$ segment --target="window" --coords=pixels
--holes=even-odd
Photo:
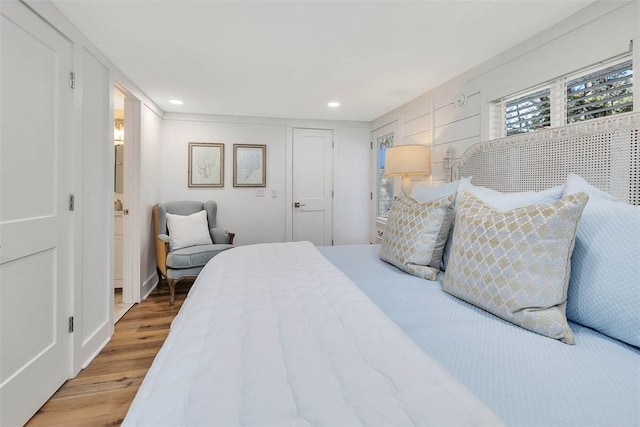
[[[508,136],[554,126],[558,126],[611,115],[633,111],[633,73],[632,60],[627,56],[604,65],[568,75],[518,94],[495,102],[492,107],[493,115],[492,137]]]
[[[550,88],[508,101],[505,106],[506,130],[507,136],[525,132],[529,132],[541,128],[551,126],[551,117]]]
[[[377,138],[376,142],[378,149],[378,200],[377,215],[380,217],[387,217],[394,197],[394,189],[393,191],[394,182],[393,177],[386,177],[384,174],[384,166],[386,149],[394,145],[394,134],[392,133]]]
[[[632,91],[633,75],[632,63],[630,60],[619,64],[596,71],[568,81],[566,85],[567,100],[566,105],[566,122],[570,123],[633,111],[633,95]]]

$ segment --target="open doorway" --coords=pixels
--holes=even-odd
[[[128,212],[125,208],[125,192],[127,187],[125,183],[125,163],[127,159],[125,155],[125,103],[126,95],[116,87],[114,91],[114,202],[114,277],[113,285],[114,289],[113,316],[115,324],[134,304],[127,301],[125,287],[132,285],[129,275],[125,274],[125,251],[124,244],[128,241],[125,237],[125,216]]]

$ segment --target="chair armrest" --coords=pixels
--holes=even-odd
[[[217,227],[210,229],[210,233],[212,240],[214,244],[233,244],[235,234],[231,233],[224,229]]]
[[[170,239],[168,235],[164,234],[159,234],[156,238],[156,245],[155,243],[156,251],[156,263],[158,268],[162,273],[167,278],[167,272],[166,259],[167,255],[170,251]]]

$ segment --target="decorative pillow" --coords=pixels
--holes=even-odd
[[[436,200],[443,197],[456,194],[459,185],[461,181],[465,181],[470,184],[472,177],[466,177],[459,180],[438,185],[433,187],[422,184],[416,185],[413,189],[410,196],[417,201],[421,203]]]
[[[560,200],[562,196],[563,186],[559,186],[538,192],[533,191],[525,192],[504,193],[484,187],[476,186],[471,183],[471,179],[462,179],[457,187],[456,200],[456,204],[464,191],[468,191],[486,203],[497,209],[504,211],[518,208],[535,204],[552,202]],[[446,270],[451,249],[452,239],[453,232],[455,228],[455,211],[454,213],[449,238],[444,250],[442,270]]]
[[[579,176],[571,175],[566,179],[565,194],[573,194],[580,191],[589,194],[589,200],[585,207],[577,232],[575,248],[572,257],[572,266],[567,307],[567,317],[571,320],[599,331],[604,334],[640,348],[640,208],[617,200],[606,193],[592,186]]]
[[[380,252],[380,258],[413,275],[430,280],[435,280],[438,272],[442,254],[450,225],[452,210],[453,195],[429,202],[419,203],[406,195],[401,195],[394,200],[388,217],[386,230]]]
[[[503,212],[493,208],[469,192],[464,192],[458,203],[452,249],[448,267],[442,281],[443,290],[515,324],[538,333],[574,345],[574,337],[565,315],[567,293],[570,271],[570,259],[574,244],[577,225],[588,196],[583,193],[568,196],[557,202],[539,204]]]
[[[185,216],[171,214],[167,213],[167,226],[169,231],[170,243],[170,248],[172,251],[178,249],[191,246],[207,244],[213,244],[209,232],[206,210],[202,210],[191,215]]]

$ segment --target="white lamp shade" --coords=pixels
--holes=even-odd
[[[428,147],[424,145],[414,144],[409,145],[399,145],[388,148],[385,153],[384,175],[389,176],[400,176],[423,175],[430,175],[430,151]]]

